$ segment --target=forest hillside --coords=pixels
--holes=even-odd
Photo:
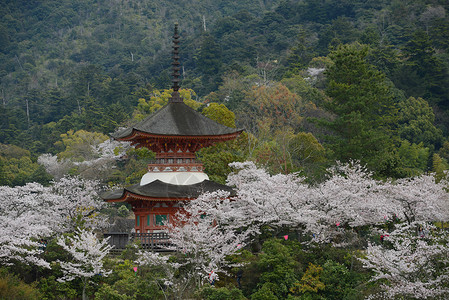
[[[449,133],[449,55],[449,4],[445,1],[344,1],[322,0],[298,1],[176,1],[122,1],[114,0],[4,1],[0,9],[0,142],[3,148],[19,147],[25,150],[11,156],[4,151],[1,157],[7,171],[21,163],[27,170],[17,179],[9,179],[6,184],[24,184],[28,178],[47,178],[35,163],[39,155],[49,153],[61,155],[68,147],[62,135],[79,134],[83,132],[107,135],[134,120],[155,110],[153,97],[160,97],[170,86],[171,37],[174,23],[179,22],[181,33],[182,87],[189,90],[189,97],[202,104],[197,107],[200,111],[209,103],[223,104],[234,113],[236,126],[244,128],[258,141],[243,153],[241,159],[250,157],[274,171],[317,170],[315,162],[361,160],[381,176],[403,177],[428,171],[446,169],[449,152],[447,137]],[[300,152],[309,147],[315,156]],[[350,69],[344,69],[338,64],[349,64]]]
[[[445,0],[87,0],[0,0],[0,299],[224,299],[229,300],[328,299],[449,299],[448,187],[449,177],[449,2]],[[139,183],[156,154],[144,147],[138,149],[111,139],[111,134],[138,122],[162,108],[171,97],[172,37],[176,22],[180,33],[181,95],[188,106],[219,123],[245,131],[237,138],[195,152],[211,181],[232,186],[236,195],[219,190],[185,202],[175,215],[133,215],[129,203],[107,203],[98,196],[104,191]],[[103,234],[114,232],[130,241],[131,229],[153,222],[167,230],[150,243],[138,238],[152,233],[149,227],[123,249],[113,249]],[[162,254],[143,249],[150,244],[161,246]],[[153,207],[168,207],[164,201]],[[169,245],[161,245],[161,235]]]

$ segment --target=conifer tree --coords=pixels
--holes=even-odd
[[[330,120],[322,121],[321,124],[333,131],[334,135],[329,136],[329,147],[332,151],[335,159],[346,161],[353,159],[359,160],[376,170],[380,170],[393,146],[393,136],[391,128],[397,118],[393,88],[387,80],[384,74],[377,70],[366,60],[369,50],[367,46],[357,44],[341,45],[329,55],[334,64],[327,70],[327,77],[328,83],[326,92],[332,99],[324,107],[335,116]]]

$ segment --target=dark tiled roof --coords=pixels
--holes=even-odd
[[[235,191],[231,187],[207,180],[202,182],[190,185],[177,185],[165,183],[159,180],[156,180],[148,184],[141,186],[138,184],[121,189],[103,193],[101,196],[104,200],[117,200],[125,196],[126,191],[127,192],[140,196],[163,199],[167,198],[174,199],[196,198],[203,193],[208,192],[212,192],[220,190],[229,191],[231,195],[235,195]]]
[[[118,132],[112,135],[115,139],[119,139],[128,137],[135,131],[158,135],[177,136],[213,136],[229,134],[241,132],[242,130],[225,126],[214,121],[204,116],[195,110],[191,108],[182,102],[170,102],[155,113],[146,118],[132,127]]]

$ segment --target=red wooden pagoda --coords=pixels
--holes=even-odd
[[[196,159],[195,152],[216,143],[236,138],[243,131],[222,125],[204,116],[185,104],[179,93],[180,72],[179,53],[179,37],[176,23],[173,39],[173,64],[172,82],[173,93],[167,105],[134,126],[121,131],[113,135],[116,140],[131,142],[136,148],[146,147],[156,153],[155,162],[148,164],[148,171],[141,179],[141,183],[103,194],[103,199],[108,202],[126,202],[131,205],[135,216],[135,233],[154,233],[163,230],[163,222],[173,222],[175,213],[182,208],[182,202],[194,199],[203,193],[219,190],[232,191],[230,187],[210,181],[207,175],[203,171],[203,164]]]

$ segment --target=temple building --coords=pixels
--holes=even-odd
[[[220,142],[234,139],[243,131],[222,125],[204,116],[184,103],[179,93],[180,72],[179,51],[179,36],[176,24],[173,38],[172,87],[173,91],[167,105],[130,128],[125,129],[114,134],[113,138],[119,141],[131,142],[136,148],[145,147],[156,153],[155,161],[148,165],[148,172],[141,178],[140,183],[103,194],[102,198],[108,202],[125,202],[130,204],[135,215],[135,233],[156,233],[161,231],[165,222],[175,222],[174,215],[181,209],[184,202],[197,198],[201,193],[222,190],[233,192],[230,187],[209,180],[208,176],[203,172],[203,164],[196,159],[196,151]]]

